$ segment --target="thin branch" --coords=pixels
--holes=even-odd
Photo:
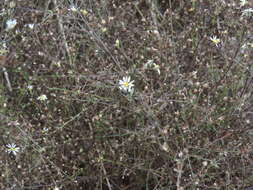
[[[160,32],[159,34],[159,29],[157,17],[157,8],[156,3],[157,5],[157,0],[148,0],[148,2],[150,6],[150,10],[152,19],[154,26],[154,28],[156,32],[156,34],[159,40],[161,39]]]
[[[67,54],[68,59],[69,57],[70,64],[72,64],[71,54],[70,51],[67,41],[66,36],[64,31],[63,22],[62,18],[60,14],[60,10],[59,9],[57,0],[53,0],[53,2],[55,6],[57,16],[58,22],[59,30],[62,36],[65,50]]]
[[[12,92],[12,89],[11,84],[9,78],[9,76],[5,67],[3,67],[4,76],[7,83],[8,90],[11,92]]]
[[[101,163],[101,166],[106,179],[107,185],[109,189],[110,190],[112,190],[110,182],[107,176],[107,173],[104,167],[103,163]]]

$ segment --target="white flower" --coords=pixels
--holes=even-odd
[[[169,152],[169,146],[166,142],[162,145],[162,149],[167,152]]]
[[[72,4],[68,10],[73,12],[77,12],[79,10],[73,5]]]
[[[251,16],[253,12],[253,9],[251,8],[249,8],[242,11],[242,17],[245,17],[243,16],[247,17]]]
[[[218,47],[218,44],[221,42],[219,38],[216,37],[218,36],[213,36],[209,38],[211,39],[210,40]]]
[[[154,70],[156,70],[160,76],[160,66],[155,63],[153,64]]]
[[[17,23],[16,19],[9,19],[8,21],[7,19],[6,25],[6,29],[9,30],[13,29],[16,25]]]
[[[0,42],[0,55],[4,55],[8,52],[7,47],[5,42]]]
[[[206,161],[204,161],[202,162],[203,166],[207,166],[208,164],[208,162]]]
[[[32,30],[34,28],[34,24],[27,24],[26,26]]]
[[[120,80],[119,83],[120,87],[119,85],[119,89],[125,92],[129,92],[132,93],[134,89],[133,90],[134,85],[134,81],[131,81],[131,78],[128,76],[124,77],[123,76],[123,80]]]
[[[154,61],[152,60],[148,60],[146,64],[145,63],[145,68],[152,67],[152,66],[154,63]]]
[[[15,8],[16,7],[16,3],[13,1],[11,1],[9,5],[11,9],[12,8]]]
[[[88,13],[88,11],[84,9],[81,9],[80,11],[85,17]]]
[[[100,30],[104,33],[108,30],[106,29],[108,28],[104,27]]]
[[[17,144],[11,143],[13,144],[9,144],[5,145],[7,146],[7,152],[9,153],[13,153],[15,155],[19,152],[20,148],[15,145]]]
[[[46,95],[42,95],[38,97],[37,100],[43,101],[47,100],[47,96]]]
[[[247,3],[248,5],[248,1],[246,0],[240,0],[240,7],[242,7],[246,5]]]
[[[145,69],[150,68],[158,72],[159,76],[160,74],[160,66],[157,64],[153,62],[155,61],[151,60],[148,60],[146,64],[144,66]]]
[[[50,130],[48,128],[43,128],[42,133],[46,133]]]
[[[29,88],[27,89],[31,91],[33,88],[33,86],[32,85],[28,85],[27,88]]]
[[[8,14],[7,13],[7,11],[3,8],[4,9],[0,10],[0,16]]]
[[[118,38],[115,42],[115,47],[119,48],[120,44],[120,42]]]
[[[1,44],[2,48],[7,49],[7,46],[5,42],[1,42]]]

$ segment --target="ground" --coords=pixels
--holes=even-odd
[[[0,132],[1,136],[0,167],[0,189],[66,190],[70,189],[101,190],[210,190],[215,189],[226,190],[249,190],[253,188],[253,125],[252,64],[253,40],[252,1],[226,0],[102,0],[95,1],[85,0],[56,0],[8,1],[0,1],[0,32],[1,37],[0,52],[0,66],[1,70],[0,85]]]

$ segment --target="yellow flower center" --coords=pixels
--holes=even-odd
[[[129,87],[129,82],[125,82],[124,81],[123,86],[128,87]]]
[[[219,39],[213,39],[213,41],[212,39],[213,43],[217,44],[221,42],[220,41]]]

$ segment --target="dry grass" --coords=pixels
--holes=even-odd
[[[22,0],[1,2],[0,28],[2,41],[1,67],[6,68],[12,89],[10,93],[5,75],[1,78],[0,91],[0,126],[1,140],[0,189],[36,189],[54,190],[58,189],[149,190],[206,190],[210,189],[247,190],[253,186],[253,171],[252,88],[252,52],[253,48],[252,23],[252,16],[242,17],[242,10],[250,8],[250,4],[240,7],[240,1],[230,0],[201,0],[197,1],[183,0],[140,0],[136,1],[128,0],[72,1],[62,0],[42,1],[38,0],[28,1]],[[134,81],[134,93],[130,95],[120,91],[118,83],[124,76],[130,76]],[[5,150],[12,142],[20,148],[16,155]],[[8,19],[17,19],[17,24],[14,29],[6,30]],[[216,35],[221,41],[217,46],[209,39]],[[153,61],[158,67],[146,66],[149,60]],[[46,95],[47,100],[39,100],[40,95]],[[71,9],[71,2],[78,10]]]

